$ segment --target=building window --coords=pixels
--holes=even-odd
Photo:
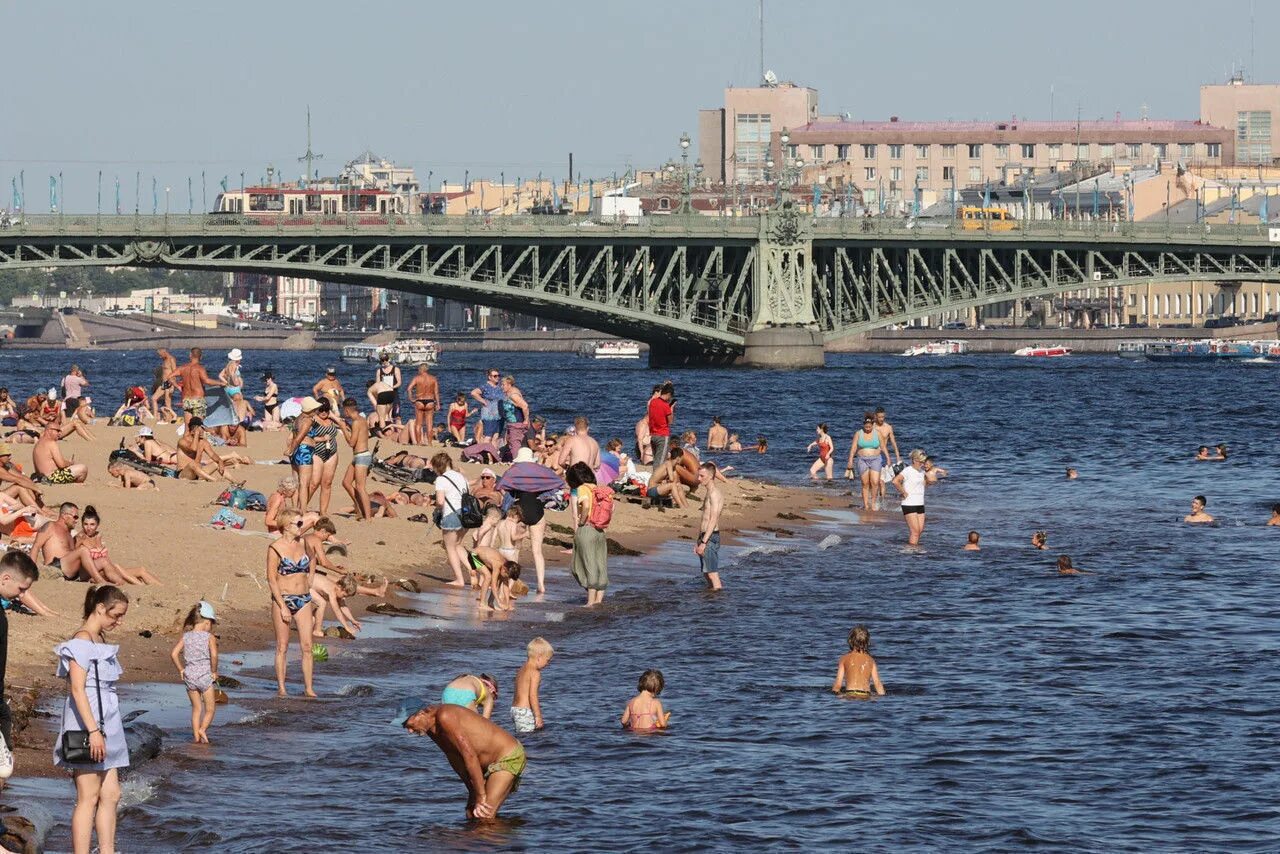
[[[1128,157],[1132,160],[1140,160],[1142,153],[1142,145],[1131,143],[1127,145],[1128,151]]]
[[[929,145],[925,144],[916,144],[914,147],[916,157],[922,159],[927,158],[929,154]]]
[[[982,155],[982,144],[967,144],[968,159],[979,159]]]
[[[928,175],[929,171],[927,167],[919,166],[916,168],[915,177],[917,182],[928,182]]]
[[[1206,145],[1206,156],[1209,158],[1221,158],[1221,145],[1218,143],[1210,143]]]
[[[769,156],[771,133],[771,114],[755,114],[745,113],[735,115],[734,126],[734,149],[735,175],[740,178],[754,181],[763,179],[764,165]]]
[[[1062,148],[1061,144],[1049,144],[1048,149],[1048,156],[1051,161],[1056,161],[1061,159],[1061,152]]]
[[[1009,155],[1009,144],[995,144],[995,155],[997,160],[1007,160]]]
[[[799,158],[799,151],[798,144],[790,144],[786,146],[785,152],[785,156],[793,160]]]
[[[890,168],[890,180],[896,182],[901,181],[902,177],[902,171],[901,167],[895,167]]]
[[[954,158],[956,154],[956,145],[952,144],[942,144],[942,154],[944,158]]]
[[[1021,144],[1021,157],[1025,159],[1034,159],[1035,155],[1035,144]]]
[[[876,179],[876,171],[875,167],[864,167],[864,178],[868,181],[872,181]]]
[[[659,200],[659,210],[670,210],[670,201],[668,197],[660,197]]]
[[[837,156],[837,160],[844,161],[848,160],[849,150],[850,146],[847,144],[840,144],[836,146]]]
[[[974,166],[969,168],[969,181],[972,183],[976,183],[982,181],[982,172],[981,167]]]
[[[1190,161],[1194,156],[1195,145],[1190,143],[1179,143],[1180,157],[1184,160]]]
[[[1076,151],[1075,158],[1078,161],[1089,161],[1090,145],[1087,143],[1078,143],[1075,147]]]
[[[876,155],[876,145],[872,144],[862,144],[862,155],[864,159],[874,159]]]
[[[825,145],[811,145],[810,148],[811,156],[814,162],[823,162],[825,151]]]
[[[1271,161],[1271,111],[1244,111],[1237,113],[1237,132],[1236,161],[1242,163],[1262,163]]]
[[[1114,144],[1100,144],[1099,149],[1099,159],[1106,161],[1107,160],[1113,160],[1115,155],[1115,148]]]
[[[955,166],[942,166],[942,177],[944,181],[954,181],[955,177]]]
[[[1167,159],[1167,145],[1163,143],[1158,143],[1153,145],[1153,152],[1155,157],[1162,160]]]
[[[890,159],[901,159],[903,152],[903,145],[897,144],[892,144],[888,146]]]

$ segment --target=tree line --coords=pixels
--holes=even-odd
[[[56,297],[63,292],[69,298],[83,298],[111,296],[124,296],[135,290],[169,287],[175,293],[215,296],[224,293],[223,275],[215,272],[145,268],[61,267],[50,270],[29,269],[25,270],[0,271],[0,303],[10,305],[15,297],[34,296]]]

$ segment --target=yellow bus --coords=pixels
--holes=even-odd
[[[1018,228],[1018,222],[1004,208],[987,208],[967,206],[959,208],[957,213],[965,230],[1009,231]]]

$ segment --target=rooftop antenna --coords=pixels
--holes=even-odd
[[[302,156],[297,158],[298,162],[305,162],[307,181],[310,182],[314,178],[313,167],[313,161],[323,158],[324,154],[317,154],[312,151],[311,144],[311,121],[309,104],[306,113],[307,117],[306,121],[307,133],[307,146],[306,153]]]
[[[760,81],[764,82],[764,0],[760,0]]]

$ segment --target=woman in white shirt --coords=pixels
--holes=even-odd
[[[918,545],[925,526],[925,512],[924,499],[926,479],[923,469],[927,456],[922,450],[916,449],[910,453],[910,465],[904,468],[894,479],[893,484],[903,495],[901,508],[909,531],[908,545]]]
[[[449,582],[449,586],[464,587],[466,582],[463,571],[468,561],[467,553],[462,544],[463,527],[459,514],[462,504],[462,495],[468,492],[467,480],[461,473],[453,469],[450,457],[442,451],[431,458],[431,465],[437,475],[435,482],[435,493],[436,513],[442,534],[442,543],[450,568],[454,574],[454,580]]]

